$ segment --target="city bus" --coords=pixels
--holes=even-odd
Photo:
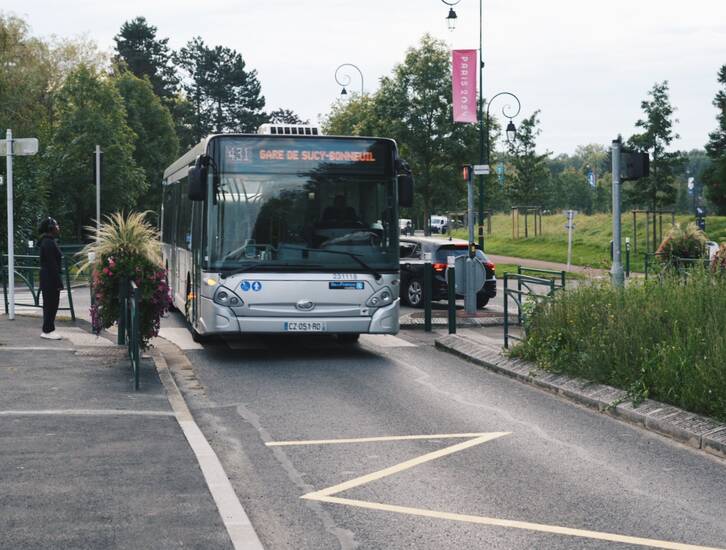
[[[393,140],[382,138],[323,136],[316,126],[265,125],[255,134],[219,134],[206,137],[164,171],[161,228],[163,260],[168,271],[174,306],[185,315],[193,338],[199,341],[213,336],[258,333],[330,333],[343,342],[356,342],[361,333],[396,334],[399,328],[399,207],[413,204],[413,179]]]

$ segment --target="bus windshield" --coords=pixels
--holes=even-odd
[[[260,269],[283,270],[319,270],[323,267],[342,271],[362,271],[366,265],[375,270],[397,270],[398,228],[396,218],[394,177],[382,175],[345,175],[318,171],[301,174],[269,173],[221,173],[216,191],[209,185],[207,251],[210,270]]]

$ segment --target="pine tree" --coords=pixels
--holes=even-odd
[[[186,74],[182,87],[191,106],[192,114],[189,125],[196,141],[208,134],[215,132],[255,132],[260,124],[266,121],[267,117],[263,111],[265,100],[261,93],[261,87],[255,70],[247,71],[245,62],[240,54],[234,50],[222,46],[208,47],[200,37],[196,37],[177,53],[176,58],[178,64]]]
[[[679,122],[674,117],[675,109],[670,102],[668,81],[655,84],[649,93],[650,98],[640,103],[646,117],[637,121],[636,126],[643,129],[642,133],[633,135],[628,142],[628,146],[638,151],[649,152],[651,156],[650,177],[626,185],[623,189],[632,203],[649,207],[654,210],[660,207],[674,205],[676,198],[675,176],[684,162],[681,152],[667,152],[668,148],[674,139],[678,139],[679,135],[673,131],[673,124]]]
[[[546,206],[550,197],[550,173],[547,160],[551,153],[537,154],[536,149],[536,138],[541,132],[539,125],[539,109],[529,117],[523,120],[517,131],[517,139],[509,144],[509,152],[513,173],[507,180],[506,189],[513,205],[530,206]]]
[[[138,17],[123,24],[118,34],[114,37],[117,52],[116,61],[123,61],[130,71],[139,78],[148,77],[155,94],[167,102],[171,101],[176,92],[178,85],[176,70],[172,62],[172,53],[168,45],[168,38],[157,39],[157,27],[148,24],[144,17]]]
[[[718,91],[713,102],[718,111],[717,119],[718,123],[718,128],[709,134],[709,141],[705,148],[713,164],[704,172],[704,181],[706,188],[706,196],[715,206],[719,214],[726,215],[726,64],[719,69],[718,82],[724,86]]]

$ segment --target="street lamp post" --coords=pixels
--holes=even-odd
[[[362,71],[356,65],[349,63],[344,63],[337,67],[335,71],[335,79],[337,83],[343,87],[340,95],[347,95],[347,91],[345,87],[350,85],[351,81],[351,76],[346,73],[342,74],[342,79],[339,78],[338,74],[340,70],[344,67],[351,67],[358,71],[360,77],[361,85],[361,96],[364,95],[364,83]]]
[[[507,135],[508,141],[513,141],[516,135],[516,129],[511,119],[519,114],[520,106],[519,99],[513,94],[509,92],[501,92],[492,97],[488,104],[486,114],[487,118],[485,131],[483,111],[483,72],[485,65],[483,58],[483,1],[479,0],[479,87],[478,108],[479,130],[479,164],[489,164],[489,105],[498,95],[509,95],[517,101],[517,111],[511,116],[506,113],[507,105],[502,110],[503,114],[510,119],[507,128]],[[479,174],[478,179],[479,201],[478,199],[479,247],[484,250],[484,235],[483,231],[484,217],[484,174]],[[450,7],[449,12],[446,18],[449,30],[454,30],[458,16],[452,7],[456,5],[462,0],[440,0]]]

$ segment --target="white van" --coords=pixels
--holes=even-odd
[[[446,216],[432,215],[430,217],[430,224],[432,233],[438,233],[442,234],[446,232],[448,228],[448,219]]]

